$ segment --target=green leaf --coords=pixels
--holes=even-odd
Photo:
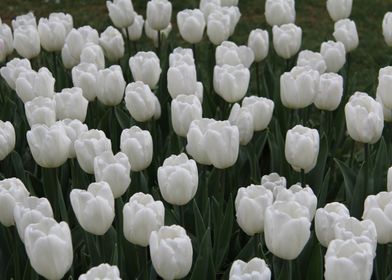
[[[206,232],[206,227],[205,225],[199,209],[197,205],[196,200],[193,200],[193,213],[195,222],[196,236],[199,240],[202,237],[204,232]],[[199,241],[200,243],[200,240]]]
[[[129,128],[135,124],[130,115],[125,112],[120,108],[119,109],[116,105],[115,110],[115,115],[118,123],[122,129],[124,129]]]
[[[328,152],[329,154],[328,148],[329,144],[328,143],[327,138],[324,133],[323,135],[320,142],[320,148],[318,156],[317,163],[314,169],[306,176],[307,180],[306,180],[315,191],[317,193],[319,193],[322,186],[323,181],[325,174],[325,169],[328,157]]]
[[[323,278],[323,272],[324,268],[323,259],[323,255],[321,250],[321,246],[315,238],[309,260],[307,263],[308,271],[307,269],[306,279],[311,280],[322,280]]]
[[[374,190],[372,194],[375,194],[386,190],[387,180],[387,171],[389,167],[389,161],[388,150],[385,141],[383,136],[379,144],[379,147],[376,155],[375,164],[373,171],[374,186]]]
[[[328,189],[330,181],[330,177],[331,169],[328,169],[327,173],[324,178],[321,188],[318,189],[317,194],[317,208],[323,207],[326,203],[327,196],[328,192]]]
[[[194,265],[192,274],[190,279],[193,280],[204,279],[208,279],[208,275],[209,261],[211,253],[211,245],[210,228],[207,228],[207,229],[204,234],[198,251],[198,255]]]
[[[367,189],[367,185],[365,181],[366,176],[365,175],[366,170],[369,166],[368,162],[365,162],[362,166],[356,178],[355,189],[355,191],[353,195],[353,199],[351,205],[350,214],[358,219],[361,219],[363,212],[364,205],[364,201],[366,197]]]
[[[334,159],[340,170],[343,176],[345,189],[346,198],[349,204],[350,204],[353,198],[354,186],[356,178],[355,172],[343,162],[337,159]]]

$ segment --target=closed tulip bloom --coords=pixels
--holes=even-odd
[[[73,85],[82,89],[83,96],[89,101],[93,101],[96,97],[97,93],[101,91],[100,85],[98,82],[98,69],[96,65],[91,63],[82,63],[72,68],[72,75]]]
[[[327,68],[327,72],[333,72],[337,73],[344,65],[346,61],[346,51],[343,43],[342,42],[326,41],[328,42],[323,42],[321,45],[320,52],[324,59],[326,63]]]
[[[384,17],[383,20],[382,24],[382,28],[384,39],[387,45],[390,47],[392,46],[392,12],[387,12]]]
[[[244,98],[242,102],[242,108],[248,108],[252,115],[253,119],[254,131],[261,131],[267,128],[272,118],[274,108],[274,104],[272,100],[262,97],[253,96],[249,96]]]
[[[192,49],[188,48],[176,47],[173,51],[169,56],[169,67],[174,67],[182,64],[195,65],[194,56]]]
[[[319,134],[317,130],[305,127],[301,125],[296,125],[295,127],[287,131],[285,145],[285,155],[286,159],[295,171],[299,172],[303,169],[306,174],[310,171],[316,166],[319,150],[320,141],[319,138]]]
[[[268,206],[272,205],[273,201],[273,195],[271,191],[260,185],[253,185],[253,184],[245,188],[243,187],[238,190],[237,195],[235,199],[235,205],[237,222],[242,230],[248,235],[252,236],[258,233],[262,233],[264,229],[265,211]]]
[[[92,129],[81,134],[74,144],[76,154],[78,162],[81,167],[86,173],[90,174],[94,174],[94,158],[99,155],[106,151],[111,151],[112,146],[111,145],[111,140],[107,138],[104,132],[100,130]]]
[[[46,97],[39,96],[34,98],[34,99],[25,103],[25,109],[26,117],[30,127],[36,124],[44,124],[48,126],[53,125],[56,121],[56,103],[53,99]]]
[[[166,0],[152,0],[147,2],[146,19],[147,20],[150,27],[155,30],[162,30],[166,28],[169,24],[171,20],[172,8],[172,3]]]
[[[121,67],[118,65],[113,65],[108,68],[98,71],[97,78],[98,84],[101,89],[97,91],[97,97],[100,102],[107,106],[115,106],[121,103],[123,98],[126,84]]]
[[[208,150],[204,147],[205,137],[206,133],[209,128],[215,121],[214,119],[202,118],[203,119],[198,119],[191,122],[187,135],[187,143],[186,150],[188,154],[192,156],[198,163],[207,165],[211,164],[208,154]]]
[[[189,272],[192,266],[192,262],[193,250],[191,240],[186,233],[185,229],[177,225],[173,225],[171,226],[163,226],[157,231],[152,232],[149,239],[150,253],[153,266],[158,275],[165,279],[177,279],[184,278]]]
[[[117,61],[122,57],[123,57],[125,49],[124,44],[124,40],[120,32],[115,28],[111,26],[109,26],[101,34],[99,41],[100,46],[104,49],[105,54],[109,61],[113,62]]]
[[[376,94],[376,101],[381,105],[383,110],[384,120],[386,122],[392,122],[392,109],[387,108],[383,103],[383,102],[379,94]]]
[[[16,18],[12,20],[12,27],[14,31],[19,27],[22,26],[30,25],[34,27],[37,27],[36,18],[33,12],[28,12],[28,13],[14,17]]]
[[[268,31],[260,29],[255,29],[250,32],[248,39],[248,47],[251,48],[254,54],[254,59],[257,63],[263,60],[267,57],[269,50],[269,35]]]
[[[251,48],[246,46],[238,46],[234,43],[229,41],[223,41],[216,49],[216,64],[220,66],[226,64],[234,66],[241,64],[248,68],[250,67],[254,60],[254,56],[253,52]]]
[[[295,0],[267,0],[265,3],[265,15],[267,23],[271,26],[280,25],[291,23],[295,22],[296,13],[295,8]]]
[[[123,34],[127,35],[127,30],[128,32],[130,42],[131,41],[136,41],[140,40],[143,31],[144,21],[143,16],[138,14],[135,11],[135,16],[133,24],[125,28],[128,30],[123,29]]]
[[[121,280],[120,275],[120,273],[118,267],[114,265],[112,266],[106,263],[103,263],[99,265],[91,268],[86,272],[86,273],[79,276],[78,280]]]
[[[288,59],[295,55],[299,50],[301,46],[302,38],[302,29],[294,24],[290,23],[289,24],[285,24],[281,26],[273,26],[272,33],[273,31],[273,42],[274,48],[277,54],[283,58]]]
[[[31,152],[34,159],[36,163],[42,167],[47,168],[55,168],[60,166],[65,163],[69,155],[71,141],[66,134],[63,126],[59,124],[55,124],[49,127],[45,125],[36,124],[30,129],[32,130],[27,131],[26,137]]]
[[[215,92],[225,100],[226,102],[233,103],[237,102],[242,99],[245,95],[248,89],[250,77],[250,70],[242,65],[233,66],[227,65],[220,66],[216,65],[214,69],[213,83]]]
[[[381,192],[376,195],[369,195],[366,199],[364,204],[364,208],[363,219],[371,220],[375,224],[377,233],[377,239],[378,243],[382,244],[386,244],[392,242],[392,192]]]
[[[0,160],[2,160],[14,150],[15,146],[16,139],[15,130],[11,122],[8,121],[4,122],[0,120]]]
[[[191,65],[185,63],[175,66],[170,67],[167,73],[167,84],[168,90],[172,98],[174,98],[181,94],[190,95],[195,93],[197,88],[197,82],[196,69],[195,65]]]
[[[200,0],[199,4],[199,8],[202,12],[206,20],[207,21],[209,14],[210,14],[221,7],[221,0]]]
[[[341,42],[344,44],[346,52],[350,52],[357,48],[359,43],[359,40],[356,25],[354,21],[347,19],[343,19],[336,22],[335,22],[333,35],[336,40]]]
[[[0,181],[0,223],[4,226],[8,227],[15,224],[14,215],[13,216],[15,206],[29,196],[29,192],[26,188],[22,181],[17,178],[10,178],[8,179],[4,179]]]
[[[251,140],[253,136],[254,132],[254,118],[251,111],[246,107],[242,107],[237,103],[235,103],[232,107],[230,114],[228,119],[231,125],[237,126],[239,132],[240,144],[243,145],[247,145]]]
[[[43,49],[49,52],[60,51],[64,45],[65,39],[67,32],[66,26],[60,21],[52,19],[40,18],[38,26],[38,31],[40,38],[40,42]]]
[[[131,168],[128,158],[123,152],[119,152],[115,155],[113,155],[112,151],[107,151],[95,157],[94,162],[94,169],[95,179],[97,182],[104,181],[108,183],[112,191],[114,198],[118,198],[124,194],[128,188],[131,182],[130,172]]]
[[[383,110],[382,105],[376,101],[370,96],[363,92],[357,92],[349,98],[349,102],[345,106],[345,112],[347,129],[349,134],[352,139],[358,142],[365,143],[373,144],[377,142],[381,137],[384,125]]]
[[[21,100],[25,103],[32,100],[36,97],[40,96],[52,98],[54,94],[54,88],[55,80],[50,71],[45,67],[41,67],[38,72],[31,70],[26,70],[20,73],[17,78],[15,82],[15,89],[17,94]]]
[[[70,194],[70,199],[73,210],[79,223],[84,230],[95,235],[101,235],[105,234],[112,224],[115,215],[114,208],[114,196],[108,183],[101,181],[102,182],[92,183],[88,186],[87,191],[78,189],[73,189]]]
[[[350,16],[352,7],[352,0],[327,0],[326,6],[329,14],[333,21],[337,22],[336,21],[347,18]]]
[[[202,107],[200,102],[198,98],[194,95],[180,95],[171,101],[171,117],[173,129],[176,134],[183,137],[186,137],[190,126],[193,120],[202,119]]]
[[[57,122],[63,126],[66,133],[66,134],[71,141],[71,143],[69,153],[69,158],[75,158],[76,154],[74,146],[76,139],[78,139],[81,134],[87,131],[88,131],[88,129],[87,125],[82,123],[80,120],[74,119],[75,120],[67,119]]]
[[[14,40],[13,45],[18,54],[23,57],[30,59],[35,57],[39,55],[40,51],[40,39],[38,31],[36,27],[29,25],[25,25],[17,28],[14,32]]]
[[[124,237],[130,242],[137,245],[145,247],[148,246],[151,232],[159,230],[164,224],[165,209],[163,203],[160,201],[155,201],[151,195],[139,192],[131,196],[128,203],[124,204],[123,213]]]
[[[355,240],[333,240],[328,247],[325,257],[325,271],[324,276],[326,280],[370,280],[373,270],[373,256],[371,250],[370,245],[365,243],[358,244]]]
[[[322,208],[317,209],[315,217],[315,229],[316,235],[318,240],[322,246],[327,247],[331,241],[335,239],[334,228],[337,222],[343,219],[346,219],[350,217],[349,211],[345,205],[337,202],[333,202],[326,205]]]
[[[49,13],[49,21],[56,21],[61,22],[64,26],[66,30],[66,34],[67,34],[72,30],[73,26],[73,19],[71,14],[60,12]]]
[[[153,40],[154,45],[157,49],[158,45],[158,31],[153,29],[149,26],[147,19],[144,24],[144,28],[146,36],[150,39]],[[160,31],[161,37],[162,38],[168,38],[169,35],[172,29],[172,25],[170,22],[169,25],[164,29]]]
[[[350,217],[350,218],[339,220],[335,225],[334,229],[335,239],[347,240],[351,239],[356,241],[358,243],[366,243],[370,244],[374,255],[375,256],[377,244],[377,232],[375,224],[370,220],[366,220],[360,221],[354,217]]]
[[[274,197],[274,200],[281,189],[286,189],[286,178],[282,176],[281,176],[277,173],[274,172],[267,175],[263,175],[261,179],[261,185],[272,192]]]
[[[6,48],[4,40],[1,37],[0,40],[0,61],[1,63],[5,61],[6,59],[7,54],[6,51],[7,51]]]
[[[230,29],[231,19],[229,14],[225,14],[219,9],[217,9],[209,14],[207,22],[207,35],[209,39],[214,45],[218,45],[225,41],[229,38],[230,34]]]
[[[322,74],[326,71],[327,66],[325,61],[323,57],[320,53],[311,51],[309,50],[303,50],[298,54],[297,65],[298,66],[307,66],[314,70],[318,71],[321,75]]]
[[[247,263],[241,260],[234,261],[231,267],[230,272],[229,280],[245,280],[250,279],[267,280],[271,280],[271,271],[268,266],[263,259],[258,258],[254,257]]]
[[[193,198],[196,193],[198,186],[198,171],[196,163],[194,160],[188,158],[184,152],[179,155],[173,155],[165,159],[162,166],[158,168],[158,175],[157,173],[159,188],[162,196],[166,202],[175,205],[185,205]]]
[[[84,123],[87,114],[88,100],[83,96],[82,89],[77,87],[71,88],[65,88],[60,92],[55,94],[54,97],[56,109],[56,113],[57,119],[61,120],[66,119],[77,119]]]
[[[11,29],[7,24],[3,23],[1,24],[0,22],[0,40],[4,40],[3,41],[5,47],[5,51],[6,55],[8,55],[12,54],[14,48],[13,45],[13,34]]]
[[[280,80],[280,94],[281,100],[284,106],[291,109],[299,109],[307,107],[313,103],[317,93],[319,84],[320,76],[318,72],[308,67],[295,66],[290,72],[286,72],[281,75]]]
[[[131,0],[114,0],[113,2],[111,1],[106,1],[106,5],[109,12],[109,16],[115,26],[119,28],[124,28],[129,26],[133,24],[134,20],[135,14],[132,2]]]
[[[314,103],[317,108],[321,110],[332,111],[336,110],[340,103],[343,95],[343,79],[340,75],[333,73],[325,73],[320,76],[318,91],[315,98]]]
[[[98,69],[104,69],[105,67],[105,59],[103,49],[98,44],[92,43],[88,43],[86,44],[85,44],[81,52],[80,57],[80,62],[83,63],[92,63],[96,65]]]
[[[121,151],[127,155],[130,163],[132,171],[140,171],[145,169],[151,164],[153,153],[153,144],[151,135],[148,130],[141,130],[138,126],[134,126],[129,129],[124,129],[121,134],[120,141],[120,147]]]
[[[177,22],[180,33],[183,39],[189,43],[194,44],[198,43],[202,40],[204,31],[206,24],[203,13],[198,9],[191,10],[187,8],[186,10],[180,11],[177,15]]]
[[[126,106],[131,115],[136,121],[140,122],[144,122],[148,121],[154,117],[155,113],[157,98],[150,90],[149,86],[140,81],[136,81],[138,82],[131,83],[127,86],[126,90],[125,101]]]
[[[20,74],[21,73],[27,70],[31,70],[31,65],[29,60],[27,59],[13,58],[13,59],[8,62],[7,62],[6,66],[1,67],[0,72],[1,75],[7,83],[9,87],[15,90],[15,83]]]
[[[148,51],[150,52],[139,52],[134,56],[129,59],[129,64],[133,77],[135,81],[141,81],[148,85],[151,89],[155,89],[160,77],[161,71],[160,62],[158,56],[154,52]]]
[[[392,85],[392,69],[391,65],[383,68],[382,67],[379,71],[378,80],[377,95],[381,98],[383,105],[389,109],[392,109],[392,95],[390,91],[390,89]]]
[[[297,258],[310,238],[310,228],[311,224],[308,218],[308,209],[304,206],[295,201],[279,201],[274,203],[266,209],[265,216],[264,232],[266,245],[269,251],[276,256],[286,260],[292,260]]]
[[[230,36],[234,34],[235,29],[240,19],[241,15],[239,8],[236,6],[231,6],[229,7],[225,6],[227,7],[222,7],[219,9],[221,13],[225,14],[223,15],[228,15],[230,19],[229,32],[229,34]]]
[[[387,177],[387,190],[388,192],[392,191],[392,168],[391,166],[388,170]]]

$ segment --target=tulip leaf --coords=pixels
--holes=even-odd
[[[323,256],[320,243],[319,244],[316,238],[314,238],[314,239],[311,251],[310,256],[306,265],[307,269],[306,279],[311,280],[318,280],[318,279],[322,280],[323,278],[323,272],[324,268],[323,261]]]
[[[27,182],[24,169],[23,162],[19,154],[15,151],[13,151],[10,156],[11,156],[11,160],[16,177],[17,177],[26,185],[28,185]]]
[[[350,214],[358,219],[361,219],[363,213],[364,201],[366,197],[368,182],[366,182],[366,177],[365,173],[367,168],[369,168],[369,166],[368,162],[364,162],[356,178],[355,188],[355,192],[354,192],[350,210]]]
[[[378,150],[376,155],[375,164],[373,171],[374,186],[374,190],[372,194],[375,194],[386,190],[387,180],[387,172],[390,165],[389,160],[388,154],[388,150],[383,136],[380,141]]]
[[[323,135],[320,142],[320,147],[316,165],[314,169],[306,176],[307,181],[315,192],[315,193],[319,193],[322,186],[323,181],[325,174],[325,169],[328,157],[328,148],[329,144],[328,143],[327,138],[324,133]]]
[[[347,202],[350,204],[352,200],[353,196],[355,180],[355,172],[343,162],[337,159],[335,159],[335,161],[339,168],[343,176],[344,180],[345,191]]]
[[[193,200],[193,213],[195,222],[196,236],[198,238],[200,238],[203,234],[203,232],[206,232],[206,227],[205,225],[199,209],[197,205],[196,200]]]
[[[130,115],[125,112],[116,106],[114,110],[116,118],[118,123],[122,129],[125,129],[129,128],[134,125],[134,123]]]
[[[211,243],[210,228],[207,228],[202,238],[198,252],[198,255],[193,267],[192,274],[190,279],[192,280],[197,279],[208,279],[207,274],[208,276],[209,260],[211,253]]]
[[[331,169],[328,169],[327,173],[324,178],[324,180],[322,184],[317,193],[317,208],[323,207],[326,203],[327,196],[328,192],[328,189],[330,181],[330,177]]]

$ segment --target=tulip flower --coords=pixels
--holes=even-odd
[[[101,34],[99,41],[100,46],[104,49],[105,55],[109,60],[109,61],[113,62],[117,61],[122,57],[123,57],[125,49],[124,44],[124,40],[120,32],[115,28],[111,26],[109,26]]]
[[[265,3],[265,15],[267,23],[271,26],[275,26],[275,25],[279,26],[284,24],[293,23],[295,22],[296,13],[295,8],[295,0],[267,0]]]
[[[251,48],[254,54],[254,59],[257,63],[263,60],[267,57],[269,50],[269,36],[268,31],[260,29],[255,29],[250,32],[248,39],[248,47]]]
[[[153,197],[149,194],[145,194],[140,192],[133,195],[125,205],[123,209],[123,213],[124,235],[127,240],[132,243],[138,245],[145,247],[148,246],[151,232],[159,230],[164,224],[164,214],[165,210],[162,201],[154,201]]]
[[[248,89],[250,77],[250,70],[242,65],[233,66],[227,65],[220,66],[216,65],[214,69],[213,83],[215,92],[220,96],[227,102],[232,103],[237,102],[242,99],[245,95]]]
[[[391,166],[388,170],[387,177],[387,188],[388,192],[392,191],[392,168]]]
[[[86,273],[79,276],[78,280],[100,280],[98,279],[107,280],[121,280],[120,276],[120,272],[117,266],[114,265],[112,266],[106,263],[104,263],[89,269]]]
[[[384,17],[382,23],[382,28],[384,39],[387,45],[390,47],[392,46],[392,12],[387,12]]]
[[[97,97],[100,102],[107,106],[115,106],[121,103],[123,97],[126,84],[121,67],[118,65],[113,65],[108,68],[98,71],[97,77],[98,85],[101,89],[97,91]]]
[[[72,15],[66,13],[60,12],[49,13],[49,21],[54,21],[61,22],[64,26],[66,30],[66,34],[67,34],[72,30],[73,26],[73,20]]]
[[[158,275],[165,279],[177,279],[185,277],[189,272],[192,266],[192,262],[193,250],[191,240],[186,233],[185,229],[177,225],[173,225],[171,226],[163,226],[157,231],[152,232],[149,239],[150,253],[153,266]]]
[[[48,126],[53,125],[56,121],[56,103],[53,99],[46,97],[39,96],[34,98],[34,99],[25,103],[25,109],[26,117],[30,127],[36,124],[44,124]]]
[[[349,210],[347,208],[344,204],[336,202],[331,202],[333,203],[329,203],[322,208],[317,209],[315,216],[315,229],[316,235],[318,240],[322,246],[327,247],[331,241],[335,239],[334,228],[337,222],[344,219],[348,219],[350,216]]]
[[[206,21],[211,13],[217,10],[221,7],[221,0],[200,0],[199,4],[199,8],[202,12]]]
[[[63,278],[66,272],[71,268],[73,260],[73,249],[70,228],[66,222],[57,223],[54,219],[46,218],[40,221],[36,224],[32,224],[26,228],[25,235],[25,248],[31,265],[36,272],[46,278],[52,280]]]
[[[281,189],[286,189],[286,178],[282,176],[281,176],[277,173],[273,172],[268,175],[263,175],[261,179],[261,185],[272,192],[275,200],[277,195]]]
[[[88,100],[83,96],[82,89],[77,87],[71,88],[65,88],[60,92],[55,94],[54,97],[56,109],[56,113],[57,119],[61,120],[66,119],[77,119],[84,123],[87,114]]]
[[[15,224],[14,215],[13,216],[15,206],[19,203],[23,202],[23,200],[29,196],[29,192],[26,188],[22,181],[17,178],[7,178],[9,179],[4,179],[0,181],[0,223],[4,226],[8,227]]]
[[[40,42],[43,49],[50,52],[60,51],[63,47],[65,42],[65,38],[68,34],[66,26],[60,21],[52,17],[52,19],[42,18],[39,21],[38,27],[38,31],[40,38]]]
[[[308,50],[303,50],[298,54],[297,65],[298,66],[307,66],[314,70],[315,70],[319,72],[319,74],[323,74],[326,70],[327,66],[325,61],[322,55],[319,53]]]
[[[82,123],[80,120],[75,119],[73,120],[69,119],[65,119],[57,123],[62,125],[64,128],[66,134],[71,141],[71,143],[69,153],[69,158],[75,158],[76,154],[74,146],[76,139],[78,139],[81,134],[88,131],[88,129],[87,125]]]
[[[381,98],[383,105],[389,109],[392,109],[392,96],[390,93],[390,88],[392,85],[392,69],[391,65],[383,68],[382,67],[379,71],[378,80],[377,95]]]
[[[302,29],[294,24],[290,23],[279,26],[274,25],[272,30],[273,34],[273,42],[274,48],[277,54],[283,58],[288,59],[295,55],[299,50],[301,46],[302,38]]]
[[[145,21],[144,26],[145,33],[148,38],[152,40],[153,40],[154,45],[157,49],[159,47],[158,44],[159,42],[158,37],[159,39],[158,32],[158,31],[153,29],[149,26],[148,21]],[[172,29],[172,25],[170,22],[169,25],[164,29],[160,31],[161,40],[164,36],[166,39],[169,35]]]
[[[80,55],[80,62],[83,63],[92,63],[96,65],[98,69],[104,69],[105,67],[105,59],[103,50],[98,44],[92,43],[86,43],[83,48]]]
[[[172,98],[174,98],[181,94],[190,95],[195,93],[197,89],[197,84],[196,69],[195,65],[191,65],[183,63],[183,64],[170,67],[167,73],[167,84],[168,90]]]
[[[387,108],[383,103],[383,102],[379,94],[376,94],[376,101],[381,105],[383,110],[384,120],[386,122],[392,122],[392,109]]]
[[[254,118],[250,109],[246,107],[242,107],[237,103],[235,103],[232,107],[230,114],[228,119],[231,125],[237,126],[239,132],[240,144],[243,145],[247,145],[251,140],[253,136],[254,132]]]
[[[14,39],[13,46],[19,55],[25,58],[30,59],[35,57],[39,55],[40,51],[40,39],[39,34],[37,28],[31,25],[24,25],[17,28],[14,32]]]
[[[234,33],[236,27],[240,19],[241,15],[239,8],[236,6],[231,6],[229,7],[225,6],[227,7],[222,7],[218,10],[224,15],[228,15],[230,19],[229,30],[229,36],[232,36]]]
[[[96,65],[91,63],[82,63],[72,68],[72,77],[73,85],[82,89],[83,96],[89,101],[93,101],[97,95],[102,89],[99,83],[98,74],[98,69]]]
[[[110,151],[107,151],[95,157],[94,162],[94,170],[95,178],[97,182],[104,181],[108,183],[115,198],[121,197],[126,191],[131,183],[131,179],[130,175],[131,167],[128,158],[124,153],[120,152],[115,155]]]
[[[327,0],[326,4],[328,12],[333,21],[337,21],[342,19],[349,18],[350,14],[351,14],[352,4],[353,0]]]
[[[114,0],[113,2],[111,1],[106,1],[106,5],[109,12],[109,16],[115,26],[119,28],[124,28],[132,25],[134,21],[135,14],[132,2],[131,0]]]
[[[12,124],[8,121],[4,122],[0,120],[0,160],[4,159],[13,151],[15,147],[16,139],[15,130]]]
[[[337,109],[341,101],[343,94],[343,79],[340,75],[333,73],[325,73],[320,76],[318,90],[314,102],[315,106],[320,110],[333,111]]]
[[[1,76],[4,78],[7,83],[9,87],[15,90],[15,83],[20,74],[21,73],[27,70],[31,70],[31,65],[29,60],[27,59],[13,58],[13,59],[9,61],[6,65],[6,66],[1,67],[0,72]]]
[[[148,51],[150,52],[139,52],[134,56],[129,59],[129,64],[133,77],[135,81],[141,81],[148,85],[151,89],[155,89],[159,80],[161,72],[160,62],[158,57],[154,52]]]
[[[70,199],[73,210],[79,223],[84,230],[95,235],[103,235],[110,227],[113,221],[115,215],[114,208],[114,199],[112,191],[108,183],[101,181],[102,182],[92,183],[88,186],[87,191],[78,189],[73,189],[70,194]]]
[[[363,92],[357,92],[349,98],[349,102],[345,106],[345,112],[347,129],[349,134],[352,139],[358,142],[365,143],[373,144],[377,142],[381,137],[384,125],[384,122],[382,105],[376,101],[371,97],[367,94]]]
[[[154,30],[155,30],[159,31],[165,29],[169,24],[171,20],[172,8],[172,3],[167,0],[151,0],[147,2],[146,19],[150,27]]]
[[[138,126],[134,126],[129,129],[124,129],[121,134],[120,141],[120,147],[121,151],[127,155],[130,163],[132,171],[140,171],[145,169],[151,164],[153,153],[153,144],[151,135],[148,130],[141,130]]]
[[[28,12],[28,13],[14,17],[16,18],[12,20],[12,27],[14,31],[19,27],[21,26],[25,26],[30,25],[36,28],[37,26],[36,19],[35,15],[31,12]]]
[[[13,44],[13,34],[11,29],[7,24],[3,23],[1,24],[0,22],[0,40],[2,40],[5,48],[5,52],[6,56],[11,55],[14,49]]]
[[[221,66],[225,64],[235,66],[241,64],[248,68],[250,67],[254,60],[254,56],[253,52],[251,48],[246,46],[238,46],[234,43],[229,41],[223,41],[216,49],[216,61],[217,65]]]
[[[194,65],[195,65],[194,56],[192,49],[188,48],[176,47],[173,51],[169,56],[169,67],[175,67],[183,64]]]
[[[335,22],[333,35],[336,41],[339,41],[343,43],[345,47],[346,52],[350,52],[357,48],[359,41],[356,25],[354,21],[347,19],[343,19],[336,22]]]
[[[241,260],[234,261],[231,267],[230,271],[229,280],[244,280],[248,279],[271,280],[271,271],[265,261],[259,258],[254,257],[247,263]]]
[[[261,131],[267,128],[272,118],[274,108],[274,104],[272,100],[262,97],[253,96],[249,96],[244,98],[242,102],[242,108],[248,108],[252,115],[253,119],[254,131]]]
[[[188,9],[181,11],[177,14],[177,22],[179,29],[179,31],[183,39],[189,43],[194,44],[198,43],[202,40],[204,31],[206,25],[203,13],[198,9],[191,10]]]
[[[230,15],[222,12],[221,9],[217,9],[210,13],[208,17],[207,24],[207,35],[209,39],[214,45],[218,45],[225,41],[229,38],[230,34],[230,30],[231,20]]]
[[[129,38],[129,40],[133,41],[137,41],[141,38],[143,30],[144,22],[143,16],[138,14],[135,11],[135,16],[133,24],[127,27],[125,31],[125,29],[123,29],[123,34],[128,34]]]
[[[342,42],[326,41],[328,42],[323,42],[321,45],[320,52],[324,59],[327,67],[327,71],[329,72],[333,72],[337,73],[343,66],[346,62],[346,51],[343,43]]]
[[[186,137],[190,126],[193,120],[202,119],[202,107],[200,102],[198,98],[194,95],[180,95],[172,100],[171,105],[171,117],[173,129],[176,134],[183,137]]]

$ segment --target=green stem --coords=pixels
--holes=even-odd
[[[256,75],[256,82],[257,92],[257,96],[261,96],[260,85],[260,80],[259,67],[259,63],[257,62],[255,63]]]
[[[56,54],[56,52],[52,52],[53,66],[53,75],[56,81],[57,79],[58,81],[57,77],[58,79],[57,70]],[[58,82],[56,83],[55,81],[55,90],[58,90]]]
[[[366,167],[365,168],[365,193],[372,193],[372,192],[369,188],[368,178],[369,174],[369,148],[368,144],[364,144],[365,160]]]
[[[130,42],[130,38],[128,29],[127,27],[125,28],[126,32],[126,39],[127,43],[126,44],[129,56],[131,56]]]
[[[304,188],[306,187],[305,182],[305,173],[304,169],[301,169],[300,173],[301,181],[301,187]]]
[[[42,178],[43,188],[45,196],[49,201],[53,210],[54,216],[54,218],[58,221],[59,221],[61,217],[60,216],[58,204],[58,200],[57,198],[59,194],[57,194],[58,189],[57,184],[58,184],[57,179],[57,172],[56,168],[42,168]]]
[[[288,262],[289,278],[289,280],[292,280],[293,278],[293,260],[289,260],[286,262]]]
[[[158,46],[157,53],[159,58],[160,58],[161,48],[161,30],[158,30],[157,34],[158,38]]]

